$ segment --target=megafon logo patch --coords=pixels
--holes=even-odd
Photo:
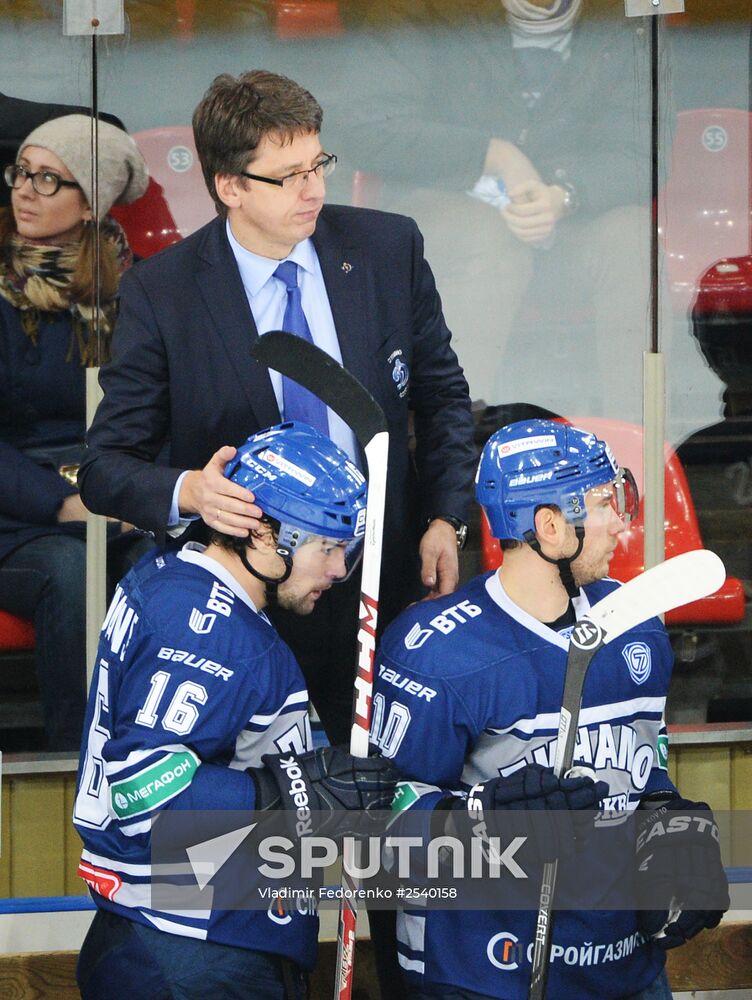
[[[639,685],[643,684],[649,676],[651,671],[651,654],[649,646],[643,642],[633,642],[626,645],[622,650],[622,654],[627,664],[630,675],[634,682]]]
[[[487,946],[487,957],[494,966],[505,971],[512,971],[519,968],[519,959],[521,955],[521,949],[518,938],[509,932],[500,932],[490,939]]]

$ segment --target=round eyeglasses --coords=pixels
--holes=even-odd
[[[4,175],[5,181],[9,188],[20,189],[27,179],[31,180],[33,189],[39,194],[46,197],[50,197],[56,194],[61,187],[81,188],[77,182],[63,179],[57,173],[47,170],[32,172],[18,164],[11,164],[5,168]]]

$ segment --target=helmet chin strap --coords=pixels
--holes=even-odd
[[[557,559],[546,556],[542,551],[534,531],[528,530],[524,535],[525,540],[542,559],[558,567],[560,578],[569,598],[573,599],[579,595],[579,588],[575,583],[572,571],[572,564],[580,555],[584,544],[585,530],[584,525],[576,524],[575,531],[578,542],[576,550],[572,556]]]
[[[257,571],[250,563],[247,556],[246,544],[237,546],[236,551],[245,569],[253,576],[265,584],[267,601],[271,605],[277,605],[277,593],[279,585],[283,583],[290,577],[293,567],[292,555],[289,548],[282,546],[276,547],[276,553],[284,560],[285,568],[283,574],[277,578],[271,578]]]

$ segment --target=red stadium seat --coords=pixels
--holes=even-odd
[[[206,188],[196,150],[191,127],[181,125],[147,129],[133,134],[148,167],[152,180],[145,196],[129,206],[119,206],[111,212],[121,223],[126,231],[132,248],[140,256],[147,256],[186,237],[215,216],[214,204]]]
[[[666,444],[665,453],[665,546],[666,558],[703,547],[696,514],[683,468],[675,452]],[[701,625],[738,623],[744,618],[744,593],[741,581],[730,576],[719,591],[701,600],[670,611],[665,617],[668,625]],[[606,418],[576,417],[570,420],[574,425],[593,432],[608,442],[620,464],[631,469],[643,494],[642,475],[643,430],[641,426]],[[640,516],[620,537],[620,541],[610,566],[609,574],[623,583],[644,571],[644,525],[642,510]],[[492,537],[485,516],[481,520],[481,550],[484,569],[489,570],[500,566],[502,554],[497,540]]]
[[[139,200],[127,205],[113,206],[109,213],[123,226],[132,251],[138,258],[145,258],[180,240],[182,236],[166,202],[162,187],[151,177],[145,194]]]
[[[276,34],[281,39],[321,37],[337,37],[345,31],[339,12],[337,0],[274,0],[272,11]]]
[[[747,110],[700,108],[678,112],[668,179],[658,200],[659,228],[663,243],[672,302],[675,312],[686,312],[695,297],[701,277],[710,265],[722,258],[744,256],[750,252],[751,200],[750,196],[752,144],[750,140],[752,117]]]
[[[35,639],[34,627],[31,623],[8,612],[0,610],[0,652],[16,652],[33,650]]]

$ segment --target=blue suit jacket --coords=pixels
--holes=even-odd
[[[281,420],[268,372],[250,357],[250,346],[258,335],[222,220],[215,219],[186,240],[135,266],[122,281],[120,315],[114,338],[112,362],[100,372],[104,396],[88,436],[88,452],[78,477],[83,498],[89,509],[135,523],[163,541],[174,485],[181,470],[201,468],[222,444],[240,445],[250,433]],[[447,513],[466,519],[475,461],[468,387],[451,346],[431,271],[423,256],[423,240],[413,220],[401,216],[340,206],[324,206],[313,239],[319,257],[345,365],[380,402],[389,423],[390,443],[382,587],[404,584],[416,568],[416,545],[428,514]],[[409,381],[406,389],[392,377],[398,360],[408,366]],[[415,452],[408,448],[408,409],[414,412]],[[162,451],[165,465],[154,462]]]

